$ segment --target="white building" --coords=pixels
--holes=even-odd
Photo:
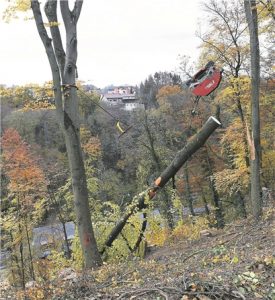
[[[106,93],[101,95],[101,100],[109,105],[121,105],[121,109],[123,109],[127,111],[131,111],[135,109],[144,109],[144,105],[140,103],[139,104],[139,99],[137,97],[133,87],[129,86],[125,86],[127,87],[115,87],[111,90],[110,90]]]

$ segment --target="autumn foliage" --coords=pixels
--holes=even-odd
[[[8,128],[4,133],[1,140],[2,146],[3,168],[4,174],[8,177],[9,181],[9,188],[10,192],[23,194],[25,198],[30,200],[28,201],[32,201],[36,195],[42,195],[45,191],[45,178],[42,169],[38,166],[38,161],[32,153],[29,147],[20,136],[16,130],[12,128]]]

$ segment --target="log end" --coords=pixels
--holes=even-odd
[[[210,116],[208,120],[212,120],[211,119],[219,125],[221,125],[221,124],[215,117],[211,116],[211,118]]]

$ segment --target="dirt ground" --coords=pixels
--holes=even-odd
[[[143,260],[135,258],[130,259],[126,262],[114,264],[106,264],[98,270],[70,276],[51,283],[39,294],[41,298],[34,296],[40,289],[34,288],[29,290],[27,299],[51,299],[55,300],[68,299],[82,299],[87,300],[104,299],[152,299],[161,300],[165,299],[179,300],[198,299],[202,300],[213,299],[275,299],[275,230],[274,209],[265,214],[264,219],[256,224],[250,219],[237,222],[228,225],[222,230],[211,230],[202,232],[200,239],[194,241],[182,240],[175,240],[171,241],[161,248],[153,248]],[[0,298],[5,300],[14,298]]]

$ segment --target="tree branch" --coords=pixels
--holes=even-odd
[[[70,26],[70,22],[72,21],[71,14],[71,10],[70,12],[68,0],[63,0],[61,1],[60,2],[60,8],[62,16],[66,30],[67,31]]]
[[[73,15],[74,17],[75,23],[77,23],[80,15],[83,3],[83,0],[76,0],[75,3],[73,11]]]
[[[69,9],[69,5],[68,0],[62,0],[61,2],[60,0],[60,5],[62,17],[66,28],[68,28],[69,27],[71,22],[73,22],[75,26],[76,25],[78,21],[81,11],[83,3],[83,0],[75,0],[75,2],[74,7],[72,11]]]
[[[55,86],[53,87],[54,91],[54,96],[57,113],[61,119],[65,116],[63,115],[62,98],[61,83],[59,69],[54,51],[52,44],[52,40],[49,37],[45,27],[41,13],[40,6],[38,0],[32,0],[31,3],[31,9],[32,9],[36,25],[39,35],[42,41],[45,48],[51,69],[53,80],[53,82]]]
[[[50,24],[50,29],[53,40],[53,43],[56,56],[59,65],[60,73],[63,82],[63,77],[65,62],[65,52],[63,46],[60,32],[58,24],[51,24],[54,23],[58,23],[57,12],[57,0],[47,0],[46,4],[45,5],[44,10]]]
[[[71,100],[76,97],[76,89],[71,87],[75,85],[75,81],[77,76],[77,68],[76,64],[77,58],[77,35],[76,24],[80,14],[83,0],[76,0],[74,10],[72,11],[70,10],[68,0],[60,1],[60,7],[63,20],[65,26],[66,36],[66,57],[63,75],[63,84],[70,87],[67,91],[64,95],[65,99],[64,104],[64,108],[72,120],[76,121],[77,117],[76,116],[78,110],[78,106],[77,101]]]
[[[274,5],[271,1],[272,0],[267,0],[266,4],[265,2],[260,0],[259,2],[265,7],[272,17],[275,22],[275,18]]]
[[[232,73],[233,73],[234,67],[228,58],[228,57],[225,56],[225,52],[224,52],[221,50],[214,44],[210,42],[201,36],[198,36],[204,43],[209,45],[210,46],[220,55],[219,58],[223,58],[225,62],[229,65],[230,68]]]

